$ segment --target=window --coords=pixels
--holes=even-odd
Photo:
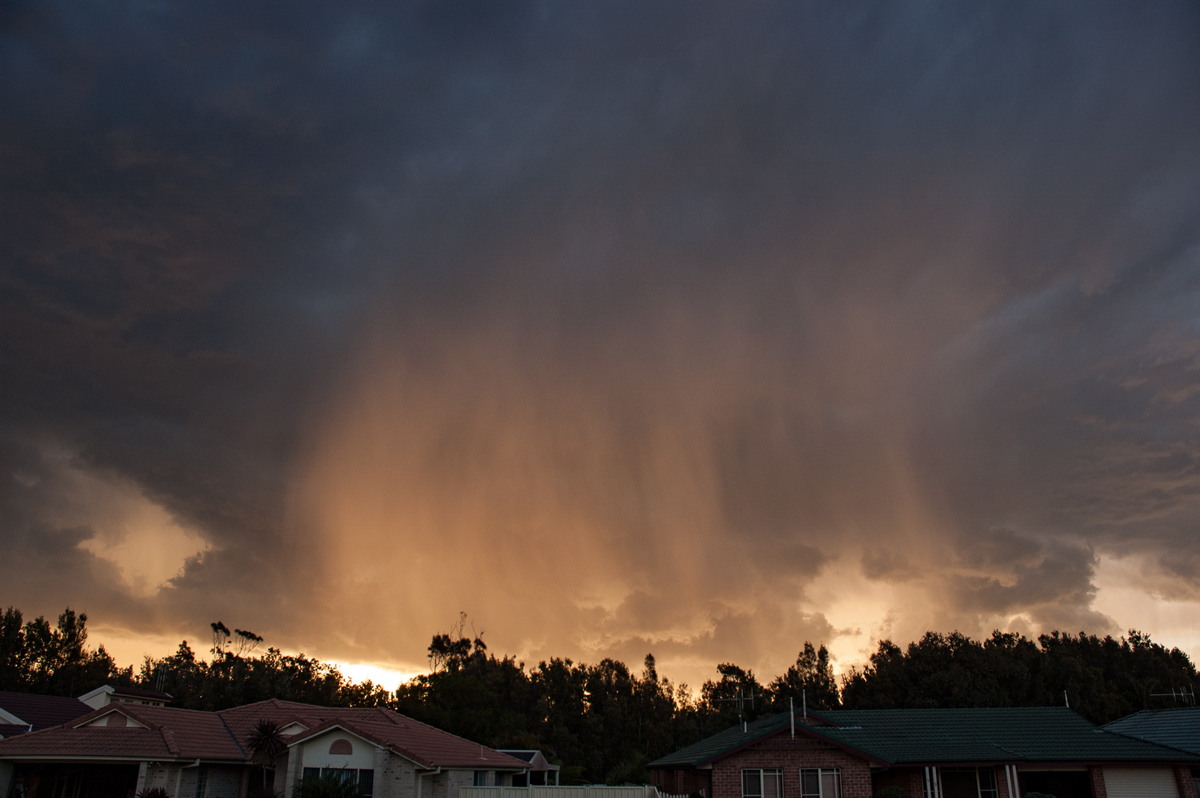
[[[782,798],[783,791],[782,786],[782,769],[748,769],[742,771],[742,798]]]
[[[195,794],[196,798],[204,798],[206,794],[208,769],[206,765],[200,765],[197,771],[196,790]]]
[[[340,784],[353,786],[359,796],[371,796],[373,792],[373,769],[333,768],[328,767],[324,768],[304,767],[302,776],[303,780],[326,780],[335,781]]]
[[[841,798],[840,779],[840,769],[834,768],[802,768],[800,772],[801,798]]]
[[[488,772],[486,771],[478,770],[474,772],[473,785],[478,787],[483,786],[488,786]]]
[[[78,773],[69,773],[56,776],[53,783],[52,794],[53,798],[74,798],[79,795],[80,789],[80,781]],[[15,792],[12,794],[23,794]]]
[[[999,794],[994,769],[985,768],[942,768],[940,774],[941,795],[945,798],[998,798]]]

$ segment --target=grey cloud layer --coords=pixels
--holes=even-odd
[[[403,6],[304,3],[281,15],[232,3],[189,8],[15,2],[0,17],[0,60],[13,88],[0,97],[0,162],[6,234],[0,239],[0,432],[5,442],[1,574],[14,604],[49,613],[65,602],[144,619],[144,600],[119,593],[104,563],[76,546],[100,527],[56,527],[46,508],[71,489],[51,451],[68,451],[76,468],[129,481],[210,544],[154,603],[156,623],[195,627],[219,615],[296,644],[418,658],[431,621],[462,609],[449,594],[373,633],[368,625],[321,637],[305,620],[351,598],[322,556],[350,504],[409,519],[350,540],[404,556],[418,529],[443,527],[482,581],[494,552],[471,535],[520,536],[548,571],[576,545],[596,555],[588,597],[519,591],[500,611],[539,620],[547,640],[502,631],[511,616],[483,621],[533,652],[571,653],[584,626],[600,645],[636,660],[642,647],[703,659],[767,656],[771,634],[822,637],[840,633],[807,599],[806,579],[845,555],[878,582],[921,583],[926,602],[893,628],[983,624],[1023,613],[1032,625],[1107,625],[1091,607],[1097,553],[1162,559],[1164,594],[1196,596],[1197,453],[1200,169],[1200,17],[1191,5],[792,4],[760,7],[434,3]],[[354,600],[412,597],[367,581]],[[296,498],[322,477],[347,495]],[[14,580],[52,566],[67,581]]]

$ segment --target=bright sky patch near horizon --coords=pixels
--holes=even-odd
[[[755,4],[421,2],[384,6],[303,1],[283,11],[223,2],[185,6],[13,2],[0,15],[0,195],[5,213],[0,279],[0,604],[52,617],[66,605],[90,615],[94,640],[118,652],[168,654],[182,638],[203,653],[212,620],[261,633],[270,645],[381,674],[422,671],[429,639],[467,613],[494,652],[524,659],[618,657],[636,670],[651,651],[665,676],[697,686],[727,660],[769,679],[785,670],[805,641],[828,644],[842,669],[865,659],[882,636],[904,643],[928,630],[1123,633],[1131,627],[1200,655],[1193,619],[1200,599],[1200,239],[1200,8],[1189,2]]]

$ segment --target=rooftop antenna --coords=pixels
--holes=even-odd
[[[744,704],[748,701],[753,708],[755,698],[752,687],[745,691],[741,688],[739,688],[737,696],[733,698],[716,699],[715,702],[735,702],[738,708],[739,720],[743,725],[745,730],[746,722],[743,716],[743,712]]]
[[[1172,688],[1170,693],[1154,693],[1148,694],[1152,697],[1170,697],[1174,700],[1185,704],[1192,707],[1196,706],[1194,693],[1190,685],[1178,688]]]

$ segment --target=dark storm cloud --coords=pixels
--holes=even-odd
[[[0,431],[6,443],[1,576],[40,561],[52,541],[71,580],[46,591],[26,579],[8,600],[48,614],[66,601],[136,615],[86,541],[117,541],[121,511],[160,506],[198,545],[155,602],[164,624],[226,619],[331,651],[419,656],[431,622],[487,597],[468,585],[402,595],[358,553],[454,557],[476,586],[502,563],[554,572],[581,550],[591,571],[561,597],[532,584],[506,587],[488,627],[542,654],[587,627],[597,649],[723,659],[740,650],[770,659],[768,636],[836,636],[811,581],[847,560],[871,583],[908,586],[907,624],[1092,624],[1098,556],[1145,555],[1171,577],[1162,591],[1195,597],[1197,495],[1200,154],[1200,19],[1191,4],[790,4],[773,6],[453,3],[260,6],[13,2],[0,13],[0,161],[5,233],[0,239]],[[395,620],[316,637],[306,615],[373,598],[396,600]],[[47,510],[86,479],[114,486],[123,510],[55,514]],[[500,631],[519,614],[547,640]]]

